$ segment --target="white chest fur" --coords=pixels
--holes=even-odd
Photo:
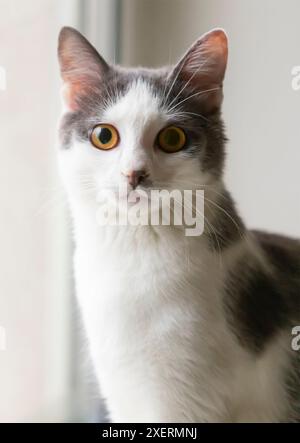
[[[187,239],[181,232],[162,226],[159,233],[148,227],[137,228],[95,228],[93,233],[90,226],[77,230],[77,251],[75,257],[75,271],[78,297],[90,345],[91,352],[102,393],[107,400],[109,410],[114,421],[172,421],[219,420],[218,411],[222,411],[224,420],[224,392],[229,353],[225,351],[224,320],[219,303],[221,273],[215,263],[216,257],[209,252],[204,239]],[[223,368],[220,373],[212,374],[214,364]],[[221,333],[224,338],[223,349],[217,349]],[[223,380],[218,382],[220,375]]]

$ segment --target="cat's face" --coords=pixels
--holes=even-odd
[[[60,34],[59,47],[59,57],[64,85],[64,112],[60,128],[60,158],[63,178],[71,195],[76,198],[94,199],[103,188],[116,189],[125,184],[131,189],[195,189],[218,179],[222,172],[224,152],[224,138],[220,112],[222,97],[222,85],[227,59],[227,38],[222,30],[214,30],[196,42],[175,67],[157,70],[137,69],[126,69],[108,65],[78,32],[70,28],[64,28]]]

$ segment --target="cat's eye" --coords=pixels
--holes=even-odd
[[[168,153],[174,153],[180,150],[185,146],[186,142],[186,136],[184,131],[180,128],[176,126],[168,126],[160,131],[158,135],[157,141],[159,148]]]
[[[119,134],[115,127],[109,124],[97,124],[93,129],[90,135],[90,141],[96,148],[104,150],[109,150],[114,148],[118,145],[119,141]]]

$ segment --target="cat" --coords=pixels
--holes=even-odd
[[[228,52],[227,36],[222,29],[214,29],[197,40],[175,66],[153,69],[143,68],[129,69],[108,64],[78,31],[65,26],[59,36],[58,54],[63,84],[63,113],[60,124],[59,168],[67,193],[73,221],[75,242],[74,267],[77,296],[101,393],[106,402],[111,422],[269,422],[298,421],[300,417],[300,356],[291,348],[292,328],[300,323],[300,241],[282,236],[247,230],[223,181],[226,137],[221,115],[222,91]],[[128,191],[160,189],[171,190],[204,190],[204,233],[198,236],[188,236],[176,225],[98,225],[96,214],[100,205],[97,195],[107,187],[115,192],[120,185],[126,185]]]

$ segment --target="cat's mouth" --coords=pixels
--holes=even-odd
[[[144,203],[146,205],[151,198],[150,189],[142,185],[138,185],[134,190],[132,187],[126,186],[121,186],[117,189],[101,189],[97,194],[96,200],[98,204],[103,205],[112,205],[116,207],[122,207],[126,205],[130,207],[138,205],[142,208]]]
[[[125,202],[130,206],[138,205],[142,208],[143,204],[147,204],[149,199],[150,199],[150,193],[148,189],[140,185],[139,185],[134,189],[129,190],[129,191],[126,196],[123,196],[123,201],[122,199],[121,203]]]

